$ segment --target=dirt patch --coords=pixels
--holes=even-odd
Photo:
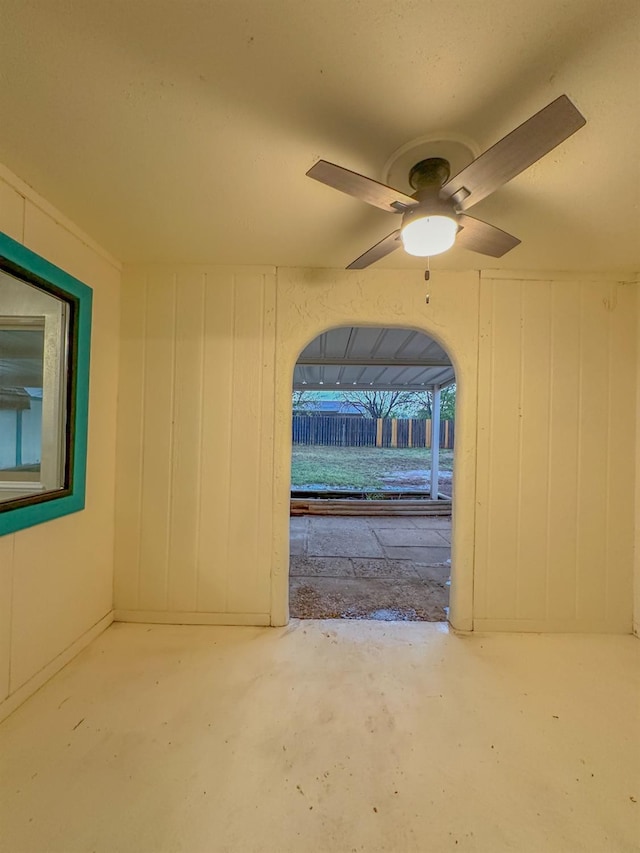
[[[443,621],[447,619],[448,586],[436,582],[412,581],[399,582],[386,579],[342,579],[323,577],[311,578],[291,578],[290,595],[290,614],[296,618],[331,619],[337,618],[388,621]]]

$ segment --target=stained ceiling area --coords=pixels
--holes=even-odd
[[[432,260],[433,269],[640,270],[640,3],[630,0],[304,0],[1,0],[0,53],[0,160],[123,262],[190,262],[343,268],[396,227],[393,217],[304,176],[320,157],[382,181],[392,154],[418,138],[433,142],[434,150],[462,141],[473,151],[481,152],[564,92],[588,120],[585,127],[475,208],[474,214],[519,237],[522,243],[498,261],[458,247]],[[424,262],[398,251],[378,264],[384,268],[420,268]]]

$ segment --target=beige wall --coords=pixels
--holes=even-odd
[[[118,618],[194,622],[270,624],[275,323],[275,277],[273,270],[188,268],[175,271],[139,270],[127,272],[123,297],[119,417],[115,604]]]
[[[288,504],[290,453],[290,388],[293,366],[301,348],[325,329],[348,324],[394,325],[422,330],[436,337],[453,356],[460,387],[457,438],[451,619],[456,627],[514,630],[590,630],[628,632],[631,628],[634,502],[635,403],[628,389],[636,386],[636,286],[601,277],[559,275],[544,281],[517,274],[436,273],[428,287],[415,272],[240,269],[182,267],[174,269],[132,268],[125,274],[119,435],[115,605],[117,619],[281,624],[287,620]]]
[[[0,714],[7,713],[111,621],[112,606],[114,484],[120,270],[118,264],[8,170],[0,166],[0,230],[91,286],[94,291],[86,510],[0,538],[0,701]]]
[[[632,620],[632,584],[634,513],[634,437],[636,366],[636,285],[592,277],[563,276],[551,281],[519,276],[487,274],[483,276],[480,321],[475,601],[475,626],[481,629],[538,630],[630,631]]]

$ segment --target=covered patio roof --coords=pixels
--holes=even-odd
[[[421,332],[405,329],[378,327],[340,327],[322,334],[313,340],[302,352],[295,367],[293,386],[295,390],[425,390],[435,387],[443,387],[455,382],[455,372],[448,354],[434,339]]]

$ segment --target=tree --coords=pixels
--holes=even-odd
[[[453,384],[441,389],[440,399],[441,409],[441,418],[445,420],[455,420],[456,392],[456,385]]]
[[[403,391],[356,390],[339,392],[343,402],[349,404],[359,410],[365,417],[378,418],[398,417],[407,414],[409,410],[414,409],[418,403],[424,404],[424,391]]]
[[[295,389],[292,393],[292,406],[294,414],[307,411],[312,406],[313,398],[311,392],[303,389],[301,390]]]
[[[456,385],[453,384],[441,389],[440,398],[440,417],[444,420],[455,420],[456,390]],[[432,419],[433,394],[430,390],[426,393],[426,399],[424,405],[419,411],[416,416],[424,419]]]
[[[417,410],[416,415],[417,418],[426,420],[432,418],[432,393],[428,391],[425,391],[424,403],[423,403],[422,407]]]

